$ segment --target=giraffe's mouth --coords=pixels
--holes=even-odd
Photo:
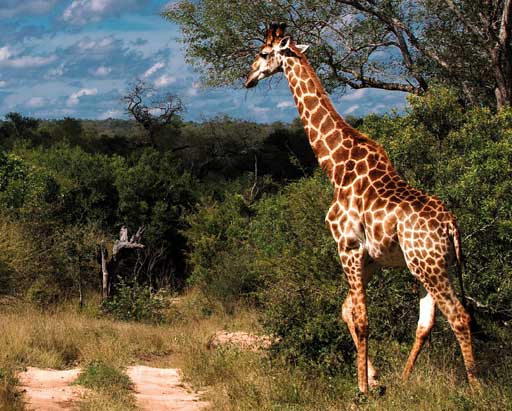
[[[257,72],[253,72],[255,73],[250,73],[245,83],[245,87],[247,88],[251,88],[257,85],[257,84],[259,80],[259,73]]]

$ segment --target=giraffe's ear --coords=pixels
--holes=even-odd
[[[297,49],[302,53],[305,53],[306,51],[309,47],[309,45],[296,45]]]
[[[286,49],[289,48],[290,42],[291,40],[290,36],[287,36],[283,37],[278,46],[278,49],[281,51]]]

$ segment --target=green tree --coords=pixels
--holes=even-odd
[[[470,0],[432,0],[421,2],[410,0],[283,0],[258,2],[218,0],[178,0],[163,13],[165,17],[181,25],[187,50],[187,59],[198,68],[207,84],[216,85],[235,84],[245,76],[264,35],[263,24],[273,21],[285,21],[298,42],[314,45],[307,52],[327,88],[331,90],[348,86],[356,89],[368,87],[422,94],[433,84],[445,84],[456,88],[461,96],[473,104],[491,104],[499,108],[512,103],[512,3],[507,0],[488,0],[480,3]]]
[[[179,231],[184,228],[184,212],[194,204],[196,196],[195,187],[195,181],[189,173],[184,170],[171,152],[160,153],[154,149],[147,148],[125,164],[121,164],[115,171],[115,185],[119,196],[118,217],[118,223],[129,228],[129,232],[135,232],[140,225],[145,227],[143,242],[145,246],[144,253],[144,262],[139,269],[142,274],[141,279],[158,286],[169,285],[182,285],[185,272],[185,265],[184,254],[186,247],[183,237]]]

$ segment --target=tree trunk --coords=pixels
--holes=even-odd
[[[498,33],[496,44],[492,50],[491,57],[494,69],[496,84],[495,92],[498,110],[512,105],[512,47],[511,43],[512,23],[512,0],[505,0]]]
[[[502,45],[500,41],[496,43],[491,52],[491,58],[496,85],[495,89],[495,93],[497,109],[500,110],[505,107],[512,105],[512,51],[510,46]]]
[[[103,242],[100,247],[101,249],[101,259],[102,281],[102,299],[105,300],[108,298],[109,294],[109,273],[107,267],[107,254],[108,254],[105,246]]]
[[[83,296],[83,292],[82,279],[80,275],[78,286],[79,290],[79,306],[80,310],[82,310],[84,301]]]
[[[508,52],[501,49],[498,45],[493,51],[492,55],[496,84],[495,92],[497,109],[500,110],[508,106],[512,106],[512,62]]]
[[[132,249],[140,249],[144,248],[144,244],[140,243],[142,235],[144,231],[144,227],[142,225],[133,236],[129,240],[128,235],[128,231],[126,227],[121,227],[119,240],[116,240],[112,249],[112,256],[109,262],[107,260],[108,256],[108,252],[103,241],[100,246],[101,258],[102,284],[102,299],[105,300],[111,295],[111,273],[115,273],[115,268],[119,262],[119,260],[123,258],[122,251]]]

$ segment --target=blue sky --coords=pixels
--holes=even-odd
[[[228,88],[217,89],[203,88],[199,82],[197,73],[185,63],[179,28],[163,19],[158,13],[170,2],[166,0],[0,0],[0,24],[2,31],[0,38],[0,116],[13,111],[40,118],[56,118],[71,117],[97,119],[126,117],[121,99],[135,79],[142,79],[162,93],[171,92],[181,96],[187,108],[184,119],[199,121],[222,114],[257,122],[290,121],[298,115],[286,81],[278,81],[271,89],[264,83],[252,90]],[[403,109],[405,99],[402,93],[363,89],[349,91],[344,95],[333,95],[333,100],[341,115],[359,115],[388,112],[393,108]]]

